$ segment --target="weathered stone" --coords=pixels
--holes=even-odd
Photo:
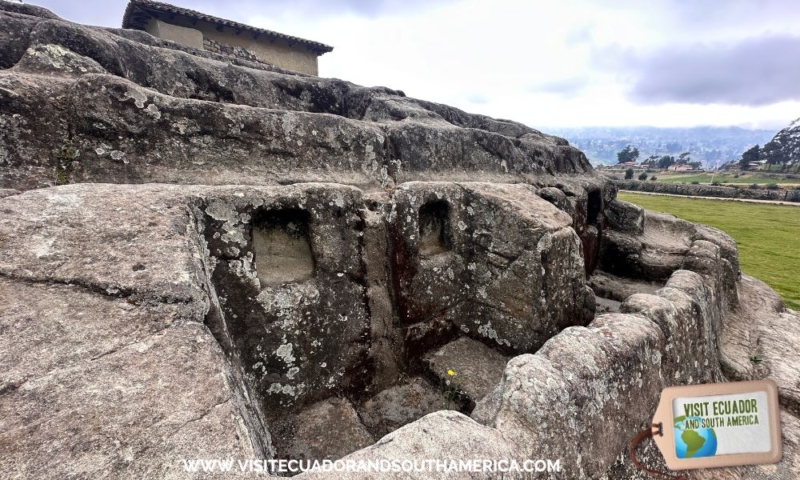
[[[442,391],[434,389],[428,382],[418,377],[409,380],[405,383],[386,389],[367,401],[357,409],[362,421],[374,438],[379,438],[430,413],[447,408],[446,401]]]
[[[773,379],[778,385],[781,403],[786,410],[796,416],[800,414],[800,357],[798,357],[797,344],[800,337],[800,315],[784,309],[783,303],[779,296],[765,284],[756,279],[745,275],[739,284],[740,303],[738,308],[727,316],[722,328],[721,337],[720,361],[725,373],[729,378],[737,380]]]
[[[616,230],[628,232],[639,235],[643,233],[644,229],[644,209],[636,205],[619,200],[615,200],[610,203],[605,211],[610,227]]]
[[[536,355],[520,355],[508,363],[502,381],[494,392],[479,402],[472,416],[478,421],[495,428],[520,449],[523,458],[559,458],[566,470],[561,474],[570,477],[594,477],[603,474],[645,421],[649,421],[662,389],[660,366],[664,343],[663,334],[655,324],[640,316],[616,314],[601,315],[588,327],[573,327],[565,330],[545,344]]]
[[[367,305],[369,310],[371,340],[369,358],[374,367],[373,384],[364,391],[365,395],[385,389],[395,384],[401,375],[403,351],[407,344],[401,338],[402,333],[395,326],[395,315],[389,268],[389,237],[385,211],[389,207],[388,196],[379,193],[378,197],[365,197],[365,208],[360,209],[364,223],[363,243],[370,246],[363,249],[363,258],[367,288]]]
[[[374,461],[401,464],[416,461],[425,468],[421,462],[428,460],[447,462],[447,464],[471,461],[475,459],[519,459],[520,455],[516,447],[505,438],[498,430],[486,427],[455,411],[440,411],[426,416],[389,434],[371,446],[344,457],[344,461],[363,462]],[[377,474],[373,472],[336,472],[336,478],[347,480],[380,478],[393,479],[425,478],[430,479],[471,478],[492,478],[496,474],[461,473],[438,471],[434,462],[433,468],[418,472],[390,472]],[[298,479],[331,479],[331,473],[311,472],[297,476]],[[523,474],[510,473],[503,478],[518,479],[525,478]]]
[[[663,283],[619,277],[605,272],[597,271],[589,279],[589,284],[597,296],[603,298],[621,302],[630,296],[637,293],[652,293],[664,286]]]
[[[594,295],[586,285],[580,242],[568,216],[534,194],[531,188],[523,185],[424,183],[407,183],[395,192],[393,219],[394,253],[392,257],[394,282],[401,321],[410,325],[440,317],[456,324],[469,336],[495,342],[500,348],[516,353],[534,350],[558,331],[568,326],[587,323],[594,314]],[[425,235],[425,225],[431,222],[441,225],[436,237],[437,249],[420,250],[420,235]]]
[[[605,235],[602,240],[600,263],[603,270],[618,276],[650,280],[666,280],[672,273],[680,268],[692,242],[694,230],[692,224],[669,215],[646,212],[644,221],[645,225],[642,234],[612,230]]]
[[[266,416],[279,417],[286,411],[332,395],[334,391],[361,392],[371,379],[371,369],[367,361],[371,338],[359,239],[364,234],[360,214],[361,198],[357,189],[341,186],[304,185],[263,191],[259,194],[218,196],[197,205],[203,234],[211,255],[212,281],[216,287],[221,319],[216,329],[231,339],[233,349],[244,363],[246,371],[263,397]],[[272,250],[284,255],[277,259],[270,257]]]
[[[554,205],[571,216],[575,216],[575,208],[566,195],[560,189],[553,187],[548,187],[537,190],[537,194],[541,197]]]
[[[29,105],[48,103],[55,95],[39,91],[51,81],[35,77],[43,69],[88,77],[62,83],[58,95],[68,106],[71,116],[61,114],[50,117],[68,121],[71,127],[61,132],[48,128],[49,119],[30,116],[27,128],[39,138],[26,140],[16,128],[8,133],[13,169],[1,177],[2,182],[32,188],[54,182],[55,154],[69,141],[81,160],[63,181],[214,183],[274,183],[304,181],[327,181],[376,186],[418,179],[474,180],[478,168],[486,180],[518,181],[531,176],[547,176],[560,172],[587,173],[592,170],[584,155],[563,141],[517,123],[471,115],[451,107],[408,98],[400,92],[384,88],[364,88],[344,81],[291,74],[269,66],[232,58],[180,46],[139,32],[84,27],[57,19],[8,12],[8,4],[3,1],[0,22],[17,33],[5,39],[12,48],[3,62],[14,70],[0,75],[0,84]],[[290,165],[302,168],[288,169],[284,157],[294,157]],[[211,100],[219,105],[202,104],[193,99]],[[221,104],[237,104],[247,108],[230,108]],[[39,153],[42,160],[33,161],[32,153]],[[65,132],[76,131],[74,138]]]
[[[368,446],[374,441],[361,422],[351,404],[346,400],[339,398],[331,398],[314,404],[297,414],[273,422],[271,428],[277,450],[278,458],[288,458],[300,460],[336,460],[352,452]]]
[[[113,296],[128,297],[134,300],[152,300],[173,303],[185,303],[202,317],[203,285],[201,277],[200,248],[189,217],[184,194],[169,186],[137,188],[112,185],[77,185],[65,187],[32,191],[2,199],[3,214],[0,219],[0,275],[28,281],[73,284]]]
[[[800,355],[797,348],[797,343],[800,333],[800,314],[784,312],[778,315],[771,316],[768,321],[759,325],[761,355],[750,359],[751,363],[761,360],[768,371],[768,378],[775,380],[778,385],[782,405],[791,413],[796,416],[800,416],[800,366],[798,362]]]
[[[33,73],[56,75],[77,76],[93,73],[102,74],[107,72],[102,66],[92,59],[79,55],[58,45],[48,44],[37,44],[29,47],[16,66],[21,69]]]
[[[740,477],[790,476],[797,468],[797,314],[784,310],[772,291],[740,276],[736,243],[725,233],[616,201],[616,186],[595,175],[583,154],[566,142],[515,122],[474,115],[444,105],[408,98],[400,91],[288,73],[271,66],[181,46],[138,31],[77,26],[39,8],[0,1],[0,307],[0,470],[19,478],[116,477],[203,477],[183,469],[180,459],[215,458],[333,458],[356,460],[558,459],[564,470],[543,476],[567,478],[637,478],[623,455],[631,436],[650,422],[662,387],[734,379],[771,377],[779,384],[787,448],[781,465],[722,471]],[[456,385],[478,402],[471,420],[456,412],[427,412],[446,407],[445,392],[408,376],[448,379],[452,367]],[[494,478],[493,474],[393,473],[388,478]],[[660,465],[651,445],[642,451],[647,466]],[[368,472],[343,474],[342,478],[372,478]],[[622,312],[596,316],[596,308]],[[351,406],[358,405],[367,429]]]
[[[595,297],[596,308],[597,314],[610,313],[615,313],[619,312],[621,302],[614,300],[604,298],[600,297]]]
[[[462,337],[427,355],[424,360],[425,364],[436,377],[441,385],[453,388],[464,395],[472,402],[477,402],[497,386],[502,377],[508,358],[477,341]],[[455,375],[450,375],[451,369]]]
[[[241,457],[248,458],[266,453],[253,448],[265,440],[250,437],[253,430],[243,422],[243,398],[237,393],[222,352],[207,328],[183,304],[133,305],[125,300],[93,293],[81,287],[36,284],[0,279],[0,377],[0,467],[8,478],[123,477],[190,478],[180,459]]]

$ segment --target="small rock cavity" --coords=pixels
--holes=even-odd
[[[420,208],[419,213],[419,253],[423,256],[430,256],[450,250],[448,234],[449,232],[449,205],[444,201],[435,201],[427,203]]]
[[[288,283],[300,282],[313,278],[315,267],[314,259],[308,237],[310,215],[306,212],[301,210],[282,210],[262,213],[253,221],[252,237],[256,268],[261,286],[276,286]]]

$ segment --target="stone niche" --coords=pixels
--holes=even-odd
[[[238,358],[252,389],[260,400],[267,417],[278,417],[330,396],[362,391],[372,378],[368,358],[370,325],[366,305],[360,241],[361,219],[357,211],[361,193],[351,188],[330,186],[326,188],[291,188],[268,190],[260,198],[236,197],[209,200],[204,210],[204,234],[213,268],[211,275],[219,306],[218,325],[212,327],[224,346],[229,343],[229,354]]]
[[[392,275],[400,325],[417,327],[422,332],[432,331],[426,326],[433,322],[456,326],[461,333],[509,354],[531,353],[564,327],[587,324],[594,316],[594,295],[586,284],[581,242],[572,227],[571,217],[537,195],[532,187],[524,185],[469,183],[464,184],[409,182],[399,187],[394,196]],[[431,342],[419,339],[424,347]]]
[[[449,220],[449,206],[446,201],[439,200],[427,203],[419,208],[419,252],[421,256],[426,257],[450,250],[451,238],[450,240],[451,226]]]
[[[257,274],[262,287],[275,287],[285,284],[302,282],[311,279],[314,275],[315,263],[309,240],[309,226],[310,216],[307,211],[299,210],[279,210],[273,211],[259,212],[252,222],[252,240]]]
[[[571,217],[536,195],[531,186],[439,183],[405,183],[392,194],[365,200],[359,190],[342,186],[310,184],[264,189],[257,195],[208,199],[200,208],[201,226],[208,251],[211,278],[216,299],[207,323],[242,373],[251,399],[259,403],[277,458],[302,459],[338,458],[378,440],[385,434],[437,410],[454,409],[467,413],[499,382],[510,355],[535,351],[548,338],[567,326],[587,323],[592,317],[594,296],[586,285],[580,240],[571,226]]]

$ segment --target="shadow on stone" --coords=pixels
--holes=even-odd
[[[315,270],[314,258],[309,241],[309,216],[308,212],[293,209],[289,210],[270,211],[259,214],[254,221],[252,235],[256,267],[262,287],[267,286],[273,286],[303,281],[312,277]]]
[[[419,213],[419,253],[423,256],[430,256],[450,250],[449,229],[449,205],[444,201],[436,201],[427,203],[420,208]]]

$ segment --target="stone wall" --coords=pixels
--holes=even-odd
[[[800,202],[800,189],[794,188],[784,188],[772,190],[764,188],[752,189],[745,185],[739,187],[683,184],[629,180],[615,182],[620,190],[661,193],[677,195],[714,197],[795,202]]]
[[[227,50],[237,50],[239,54],[253,55],[258,61],[274,65],[284,69],[314,76],[318,75],[318,55],[302,45],[289,43],[284,39],[253,35],[248,32],[242,32],[230,27],[225,26],[220,30],[217,25],[202,21],[193,22],[183,17],[176,17],[170,21],[179,28],[186,28],[199,32],[204,41],[209,41],[210,51],[214,51],[218,47],[223,54]]]
[[[152,19],[147,25],[145,30],[152,35],[162,39],[172,41],[190,47],[200,49],[204,49],[204,39],[201,33],[197,29],[175,25],[155,19]]]
[[[213,39],[203,36],[203,48],[208,51],[215,53],[232,56],[254,62],[260,62],[261,60],[253,53],[244,48],[237,46],[233,46],[225,44]]]

